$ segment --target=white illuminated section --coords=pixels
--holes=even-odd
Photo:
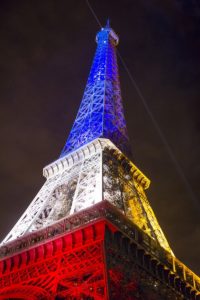
[[[27,209],[9,233],[1,243],[1,245],[16,239],[27,233],[43,228],[61,219],[81,210],[91,206],[103,200],[102,197],[102,152],[104,147],[115,147],[108,139],[96,139],[90,143],[56,161],[44,168],[43,173],[47,180],[39,192],[33,200]]]

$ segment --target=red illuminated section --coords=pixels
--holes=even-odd
[[[105,253],[105,227],[108,227],[111,232],[115,231],[114,226],[104,221],[99,222],[53,240],[8,258],[0,262],[0,269],[1,273],[0,284],[0,299],[17,298],[36,299],[108,299],[107,275]]]
[[[184,272],[182,265],[163,249],[132,223],[111,204],[105,201],[71,217],[60,221],[51,226],[26,236],[0,248],[0,254],[2,258],[0,262],[0,299],[47,300],[103,300],[159,300],[163,299],[178,300],[200,300],[200,284],[194,277],[189,277],[190,273]]]
[[[115,218],[116,209],[111,209],[104,210],[102,204],[99,208],[107,217],[100,217],[92,220],[87,224],[83,224],[68,232],[59,233],[53,237],[49,234],[52,229],[47,229],[47,235],[51,237],[43,242],[40,238],[43,231],[37,233],[37,243],[31,234],[25,237],[31,244],[24,250],[17,250],[11,243],[9,253],[6,258],[0,261],[0,299],[47,300],[103,300],[159,300],[163,299],[178,300],[184,299],[193,300],[200,300],[199,287],[187,284],[178,273],[173,271],[167,260],[163,264],[164,253],[148,243],[145,235],[127,222],[123,222],[124,217],[120,214]],[[71,220],[71,226],[77,226],[78,215]],[[88,210],[88,216],[85,212],[84,217],[87,215],[88,220],[92,210]],[[96,214],[93,210],[93,219]]]

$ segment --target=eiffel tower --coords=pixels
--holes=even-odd
[[[117,35],[108,23],[96,36],[97,48],[79,110],[71,131],[59,158],[44,168],[43,174],[46,178],[46,182],[13,228],[1,243],[0,250],[0,299],[15,299],[100,300],[104,299],[111,300],[163,300],[167,299],[174,300],[185,299],[200,300],[200,278],[175,257],[150,205],[144,191],[150,186],[150,181],[136,166],[131,160],[131,152],[122,103],[117,63],[116,50],[119,40]]]

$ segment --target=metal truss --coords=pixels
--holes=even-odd
[[[105,224],[101,222],[97,224],[77,231],[33,248],[13,257],[12,260],[4,261],[4,267],[0,269],[0,299],[19,298],[36,300],[37,299],[53,300],[54,299],[67,299],[72,300],[91,299],[99,300],[108,299],[106,280],[105,262],[104,245],[104,232]],[[9,261],[11,263],[8,267]]]
[[[71,231],[42,242],[4,259],[0,264],[0,299],[18,298],[23,299],[62,300],[66,299],[71,300],[144,300],[180,300],[184,299],[191,300],[200,300],[200,286],[195,285],[191,286],[187,278],[183,276],[168,263],[168,257],[164,263],[162,252],[158,247],[157,249],[161,259],[157,257],[153,251],[153,247],[150,247],[151,252],[149,252],[146,242],[142,246],[142,236],[133,238],[129,237],[128,231],[124,232],[116,225],[111,221],[111,215],[115,216],[115,223],[120,220],[122,228],[127,229],[130,225],[125,217],[118,212],[111,204],[104,206],[104,213],[110,214],[110,219],[97,219],[91,223],[83,226],[79,226],[75,231]],[[102,204],[97,204],[99,211],[103,212]],[[92,210],[87,213],[91,215]]]
[[[106,251],[108,265],[107,266],[109,274],[110,290],[110,299],[115,300],[119,299],[124,300],[153,300],[179,300],[184,299],[183,294],[185,297],[187,292],[185,284],[182,288],[178,287],[174,281],[174,277],[170,278],[170,273],[164,266],[160,266],[155,262],[151,256],[146,253],[135,244],[133,243],[118,231],[114,232],[107,230],[105,239],[106,247],[110,251]],[[189,290],[187,299],[195,299],[196,295],[191,295]]]
[[[116,46],[118,43],[118,37],[110,27],[104,27],[97,35],[96,40],[98,45],[86,86],[81,104],[76,118],[64,148],[61,154],[61,158],[68,153],[73,151],[99,137],[109,138],[120,149],[127,155],[130,155],[130,149],[123,108],[122,103],[119,79],[116,52]]]
[[[51,224],[62,218],[66,217],[82,209],[90,206],[102,200],[102,171],[101,164],[102,149],[100,146],[96,152],[94,146],[92,153],[88,151],[89,147],[88,146],[81,150],[82,156],[81,156],[76,153],[78,159],[70,164],[65,165],[65,167],[53,176],[47,178],[47,180],[44,185],[25,212],[4,240],[3,244],[18,238],[29,232],[35,231]],[[100,144],[97,140],[96,144]]]
[[[134,180],[134,170],[130,161],[120,152],[108,147],[104,149],[103,156],[103,176],[104,184],[103,188],[104,192],[104,199],[109,201],[116,206],[122,211],[124,211],[125,215],[129,218],[142,230],[147,233],[150,237],[154,239],[164,248],[171,253],[172,252],[168,243],[161,229],[154,213],[146,197],[143,184],[141,184],[141,181]]]
[[[62,167],[55,167],[56,162],[46,168],[49,169],[57,169],[54,174],[48,177],[46,182],[33,201],[8,235],[4,240],[3,244],[20,237],[29,232],[33,232],[50,225],[59,220],[82,210],[104,200],[107,200],[119,209],[140,228],[159,243],[163,248],[172,253],[168,243],[162,231],[145,195],[144,189],[148,187],[149,183],[148,179],[133,165],[111,141],[104,139],[98,139],[84,146],[77,152],[73,151],[74,159],[70,158],[70,154],[64,158],[60,159],[59,163]],[[72,162],[69,164],[64,164],[63,160],[68,159]],[[50,171],[46,173],[50,174]]]
[[[67,249],[72,249],[72,242],[78,241],[84,244],[86,237],[91,241],[95,235],[96,238],[101,230],[94,231],[93,224],[98,223],[103,220],[108,222],[109,227],[114,233],[117,227],[117,230],[124,233],[125,237],[118,233],[114,236],[107,236],[106,241],[113,241],[115,245],[115,250],[124,249],[128,246],[129,248],[115,260],[117,265],[118,259],[126,258],[127,252],[131,259],[135,261],[136,257],[140,262],[140,267],[150,267],[156,272],[153,276],[160,274],[160,266],[166,270],[168,270],[168,274],[173,274],[172,279],[178,278],[187,285],[190,291],[195,291],[199,296],[200,292],[200,278],[175,257],[163,248],[145,232],[141,230],[118,209],[107,201],[102,201],[89,208],[82,210],[47,227],[28,234],[11,242],[6,244],[0,248],[0,274],[4,275],[9,274],[16,264],[20,267],[26,266],[27,258],[26,251],[32,250],[31,254],[27,255],[43,259],[43,255],[47,252],[47,248],[51,250],[60,247],[59,245],[69,244]],[[75,232],[82,227],[84,232],[76,234],[73,238],[63,238],[65,236]],[[58,242],[53,246],[51,242],[60,238],[64,239],[63,243]],[[126,237],[131,241],[131,245],[127,246],[127,241]],[[152,263],[149,262],[149,257],[151,257]],[[129,266],[124,269],[130,270]],[[126,266],[126,259],[123,265]],[[48,243],[48,247],[43,245]],[[86,232],[84,228],[88,228]]]

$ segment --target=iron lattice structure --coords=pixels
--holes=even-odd
[[[121,96],[121,92],[119,80],[116,52],[116,46],[119,41],[118,37],[114,31],[108,25],[100,31],[96,36],[97,48],[82,100],[78,113],[73,126],[61,155],[61,158],[68,153],[75,150],[97,138],[103,137],[109,139],[123,151],[127,155],[131,154],[127,130]]]
[[[25,299],[62,300],[101,300],[106,299],[116,300],[120,299],[137,300],[180,300],[185,299],[200,300],[200,279],[177,259],[141,230],[132,222],[127,219],[120,211],[107,201],[104,201],[42,229],[22,237],[3,246],[0,250],[0,299],[21,298]]]
[[[196,300],[200,298],[200,280],[195,274],[175,258],[145,194],[145,190],[149,187],[150,181],[130,160],[131,154],[122,104],[116,55],[116,49],[119,39],[115,32],[108,25],[96,35],[97,49],[79,111],[65,146],[59,159],[44,168],[43,173],[46,178],[46,182],[22,216],[1,244],[0,251],[0,299],[20,298],[27,299],[63,299],[76,300],[125,299],[134,300],[187,299]]]
[[[62,218],[66,217],[95,204],[106,199],[120,210],[130,219],[153,238],[161,245],[171,253],[171,250],[167,241],[149,204],[145,194],[145,190],[149,185],[149,181],[145,176],[111,141],[104,139],[97,139],[92,142],[48,166],[44,169],[44,173],[47,178],[46,182],[33,201],[12,230],[6,238],[3,243],[13,240],[29,232],[35,231],[51,224]]]

